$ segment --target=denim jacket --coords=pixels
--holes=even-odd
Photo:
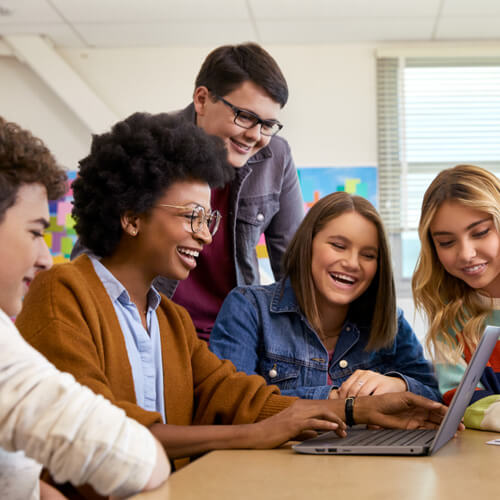
[[[244,166],[236,169],[236,175],[231,185],[229,207],[230,226],[233,237],[233,254],[237,285],[255,285],[260,283],[258,261],[255,248],[264,233],[271,266],[275,279],[282,278],[281,259],[288,244],[302,220],[304,213],[303,200],[296,170],[287,141],[281,137],[274,135],[268,145],[252,156]],[[155,282],[155,287],[161,292],[172,298],[178,281],[158,277]],[[187,120],[195,122],[195,111],[192,103],[186,108],[178,113]]]
[[[210,349],[221,358],[230,359],[238,369],[249,374],[258,374],[264,377],[268,383],[277,385],[283,394],[311,399],[326,399],[333,386],[327,385],[327,373],[328,369],[334,387],[338,387],[358,369],[375,371],[385,375],[400,377],[406,382],[409,391],[436,400],[441,401],[436,380],[431,365],[424,357],[422,347],[411,327],[405,319],[402,312],[398,310],[398,332],[393,345],[378,351],[364,351],[369,338],[369,329],[352,318],[345,321],[335,349],[330,368],[328,351],[299,308],[291,283],[288,279],[266,286],[237,287],[231,292],[223,303],[210,337]]]

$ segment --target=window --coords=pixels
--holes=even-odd
[[[500,175],[500,57],[463,58],[380,57],[377,62],[378,134],[379,176],[380,186],[379,201],[380,211],[391,238],[398,291],[399,295],[410,296],[410,281],[419,251],[417,230],[422,198],[426,188],[440,170],[462,163],[477,164]]]

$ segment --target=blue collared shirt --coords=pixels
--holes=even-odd
[[[130,299],[128,292],[124,287],[104,265],[94,256],[89,256],[96,272],[107,292],[112,302],[123,333],[133,378],[137,403],[142,408],[146,410],[160,412],[165,423],[163,368],[160,333],[156,310],[162,300],[159,294],[152,286],[148,293],[148,306],[146,317],[148,330],[146,331],[142,324],[140,316],[136,306]]]

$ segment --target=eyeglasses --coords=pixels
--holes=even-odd
[[[222,97],[215,94],[213,94],[216,99],[221,101],[235,113],[234,123],[239,126],[246,129],[251,129],[260,123],[262,135],[269,136],[274,136],[283,128],[282,124],[276,120],[263,120],[256,114],[250,111],[242,109],[232,104]]]
[[[218,229],[220,221],[222,216],[218,210],[211,211],[207,214],[203,206],[196,205],[190,213],[176,214],[189,220],[190,220],[191,229],[194,234],[200,232],[205,223],[212,237],[214,236]],[[166,204],[158,204],[155,206],[182,209],[186,211],[191,207]]]

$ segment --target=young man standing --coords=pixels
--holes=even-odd
[[[264,233],[271,266],[275,279],[281,278],[281,259],[288,243],[303,217],[303,202],[297,174],[288,143],[277,135],[283,126],[279,120],[280,111],[289,99],[287,83],[275,60],[259,45],[252,43],[231,46],[221,46],[210,53],[205,60],[196,79],[193,103],[178,113],[187,120],[193,121],[208,133],[224,139],[228,153],[228,161],[236,170],[236,178],[225,186],[212,192],[212,209],[217,209],[223,216],[216,239],[197,257],[197,266],[186,281],[179,283],[163,278],[157,280],[156,287],[189,311],[200,337],[207,340],[222,302],[231,289],[238,285],[256,284],[260,283],[258,263],[255,248]]]

